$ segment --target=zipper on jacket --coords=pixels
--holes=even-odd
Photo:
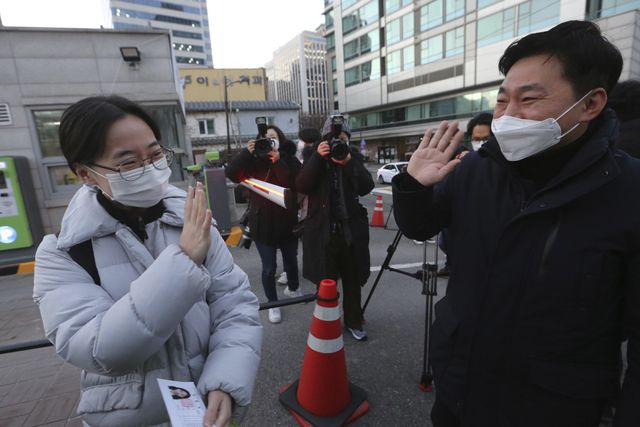
[[[561,217],[557,216],[554,225],[547,238],[544,247],[539,269],[538,274],[538,278],[546,272],[550,253],[559,232],[560,218]]]

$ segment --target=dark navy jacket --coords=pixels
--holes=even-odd
[[[404,172],[393,179],[394,211],[399,227],[408,238],[424,240],[448,226],[450,234],[448,252],[454,262],[446,295],[436,306],[431,341],[431,357],[438,399],[461,417],[462,426],[597,426],[602,403],[616,393],[619,383],[620,337],[629,336],[628,356],[629,366],[617,413],[616,426],[639,426],[640,418],[640,162],[614,149],[618,123],[613,112],[606,110],[582,146],[556,176],[528,198],[516,170],[504,159],[494,138],[478,152],[468,154],[446,180],[432,188],[424,187]]]

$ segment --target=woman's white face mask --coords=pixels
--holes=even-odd
[[[168,186],[171,170],[166,164],[166,157],[160,161],[159,169],[150,164],[144,166],[127,172],[119,173],[112,173],[103,175],[92,169],[87,166],[93,172],[107,180],[111,189],[111,196],[104,189],[99,188],[106,197],[123,205],[132,207],[147,208],[155,205],[161,200]],[[145,168],[142,174],[138,179],[132,181],[124,179],[128,176],[135,176],[140,175],[141,168]]]
[[[549,118],[542,121],[523,119],[505,115],[492,121],[491,128],[494,135],[505,158],[509,161],[518,161],[539,153],[559,143],[562,138],[580,125],[580,121],[563,134],[558,121],[559,120],[592,93],[590,91],[567,109],[557,118]]]

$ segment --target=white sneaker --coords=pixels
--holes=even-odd
[[[281,313],[279,308],[270,308],[269,311],[268,317],[270,322],[275,324],[276,323],[280,323],[281,321]]]
[[[283,294],[286,296],[292,298],[300,297],[303,296],[302,292],[298,289],[294,291],[290,290],[288,286],[284,289]]]
[[[284,285],[283,286],[288,284],[287,273],[283,271],[277,280],[277,284],[282,285]]]

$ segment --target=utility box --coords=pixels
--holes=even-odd
[[[28,159],[24,157],[0,157],[0,267],[34,260],[36,250],[44,234],[31,175]]]

